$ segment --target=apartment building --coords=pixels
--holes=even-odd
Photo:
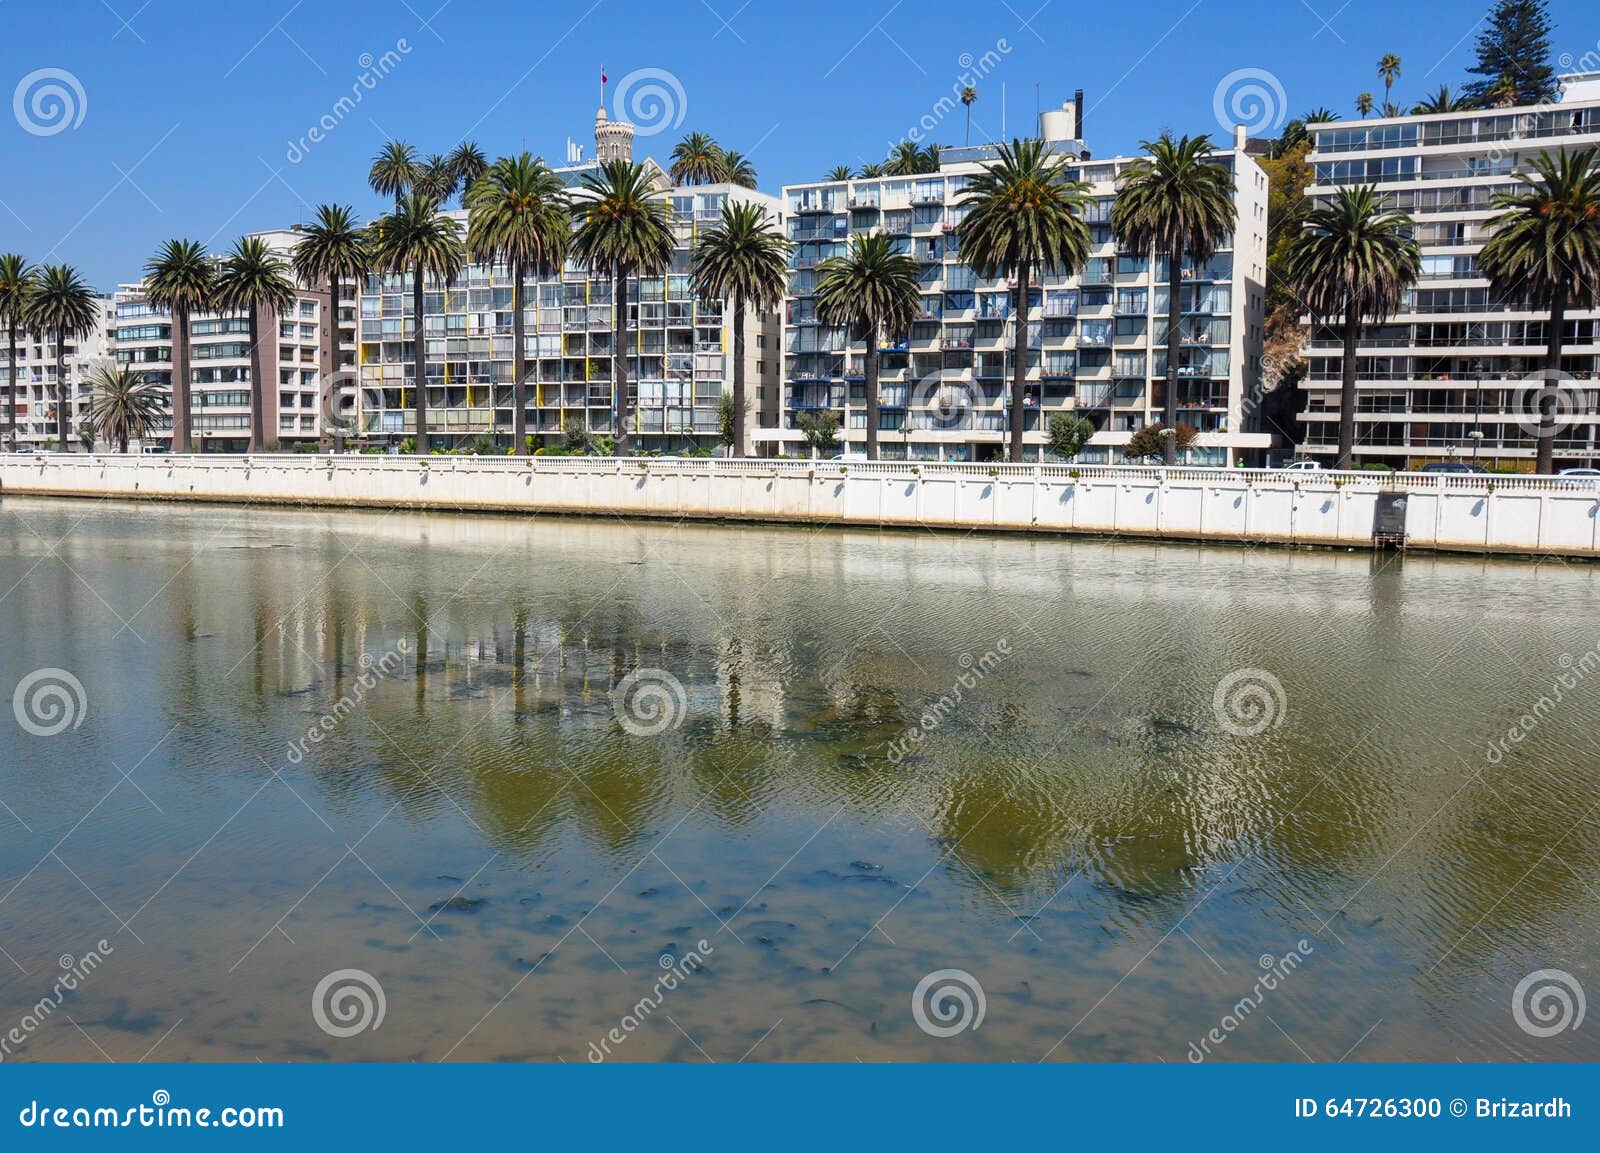
[[[1478,268],[1477,255],[1487,237],[1495,195],[1521,187],[1513,177],[1540,154],[1600,146],[1600,73],[1563,77],[1560,99],[1545,105],[1312,125],[1314,177],[1307,196],[1327,200],[1342,186],[1375,185],[1391,208],[1413,215],[1423,255],[1421,277],[1394,317],[1367,327],[1359,348],[1355,455],[1358,460],[1404,468],[1450,458],[1526,468],[1533,462],[1547,337],[1547,313],[1496,297]],[[1555,452],[1558,467],[1600,464],[1596,427],[1600,424],[1600,312],[1569,312],[1563,334],[1563,373]],[[1308,361],[1302,454],[1329,462],[1336,456],[1343,356],[1340,332],[1307,318],[1304,354]]]
[[[340,344],[335,364],[352,364],[355,356],[355,286],[346,286],[337,308],[331,303],[326,286],[298,285],[292,307],[276,316],[263,315],[262,363],[264,379],[264,421],[267,439],[284,451],[316,444],[333,430],[327,415],[336,414],[353,428],[356,400],[355,378],[343,373],[328,383],[331,400],[324,396],[320,356],[333,341]],[[195,452],[244,452],[248,447],[250,431],[250,350],[248,317],[239,311],[194,314],[190,319],[191,429]],[[120,285],[113,299],[112,345],[116,362],[170,392],[172,376],[172,331],[170,315],[149,305],[141,283]],[[287,262],[300,237],[294,228],[257,233],[274,253]],[[167,419],[145,447],[170,446],[171,419]],[[277,340],[270,338],[271,325],[277,328]]]
[[[728,200],[759,203],[778,218],[779,199],[728,183],[676,188],[658,163],[645,159],[664,200],[670,203],[676,247],[666,276],[629,279],[629,393],[638,420],[632,447],[673,453],[717,446],[722,394],[731,389],[733,346],[731,303],[697,298],[691,285],[692,249],[701,231],[715,224]],[[513,287],[509,267],[473,263],[452,285],[427,284],[423,303],[430,439],[442,447],[463,446],[492,436],[509,445],[513,400]],[[613,435],[613,282],[608,272],[593,273],[571,260],[558,275],[529,281],[524,292],[525,354],[528,367],[526,427],[536,446],[557,443],[572,424],[596,437]],[[369,276],[359,297],[359,431],[369,442],[394,443],[414,434],[412,295],[408,276]],[[746,321],[747,435],[753,435],[765,404],[775,419],[779,363],[779,314],[748,310]],[[555,171],[574,188],[603,158],[632,158],[633,126],[606,118],[603,108],[596,120],[596,158],[575,161]],[[465,212],[449,213],[465,228]]]
[[[0,441],[7,437],[14,406],[18,448],[55,449],[59,443],[56,408],[56,341],[51,333],[18,329],[16,381],[12,382],[6,333],[0,329]],[[82,429],[93,390],[89,377],[94,367],[111,359],[112,300],[107,296],[96,300],[96,322],[86,336],[65,342],[65,383],[69,397],[69,447],[74,450],[82,449],[77,434]]]
[[[919,265],[922,307],[908,334],[891,334],[881,352],[879,447],[884,458],[969,461],[1005,459],[1015,326],[1012,282],[985,277],[961,260],[956,232],[967,210],[958,203],[973,174],[998,156],[994,145],[944,149],[938,174],[818,182],[784,187],[785,222],[794,247],[785,319],[782,410],[779,425],[759,434],[767,452],[805,452],[801,421],[809,414],[832,412],[840,418],[847,451],[862,452],[866,438],[864,348],[843,329],[821,324],[815,306],[817,266],[843,252],[852,233],[886,232]],[[1043,459],[1049,416],[1066,411],[1089,418],[1098,429],[1079,461],[1116,462],[1136,428],[1162,419],[1169,376],[1166,361],[1167,271],[1165,261],[1118,249],[1109,224],[1117,183],[1130,158],[1094,159],[1082,143],[1078,106],[1070,104],[1041,116],[1040,135],[1091,190],[1092,255],[1081,273],[1033,276],[1028,292],[1025,450],[1029,459]],[[1267,449],[1271,437],[1251,431],[1260,366],[1266,268],[1267,180],[1238,135],[1215,159],[1232,174],[1239,215],[1236,235],[1209,261],[1182,267],[1182,351],[1177,373],[1179,419],[1201,433],[1182,458],[1189,464],[1230,465]]]

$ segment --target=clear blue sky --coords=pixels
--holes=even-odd
[[[876,158],[926,116],[938,122],[929,139],[959,144],[965,131],[962,111],[936,111],[964,74],[982,70],[973,139],[999,136],[1004,83],[1012,134],[1031,124],[1037,82],[1045,108],[1086,90],[1086,138],[1098,156],[1126,152],[1157,131],[1218,132],[1213,96],[1222,79],[1240,69],[1265,69],[1278,78],[1288,115],[1323,103],[1348,116],[1357,91],[1383,92],[1374,65],[1385,50],[1404,58],[1395,100],[1408,105],[1440,85],[1461,83],[1488,0],[1152,0],[1092,5],[1061,0],[577,0],[566,3],[475,3],[468,0],[264,0],[254,4],[168,0],[1,0],[0,82],[14,112],[0,121],[0,248],[74,264],[99,289],[134,279],[159,241],[184,234],[224,248],[241,232],[293,223],[320,201],[352,202],[365,217],[381,206],[364,184],[368,163],[388,134],[443,153],[467,135],[491,156],[524,148],[560,163],[569,137],[590,144],[602,64],[611,78],[611,104],[624,77],[646,68],[668,71],[669,129],[640,141],[637,150],[663,157],[680,134],[696,128],[751,156],[766,190]],[[1589,4],[1552,0],[1554,56],[1582,57],[1600,33]],[[47,110],[52,85],[75,107],[65,124]],[[320,142],[301,141],[325,116],[337,121]],[[356,89],[360,104],[336,109]],[[635,90],[648,103],[648,76]]]

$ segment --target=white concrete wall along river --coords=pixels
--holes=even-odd
[[[706,519],[991,531],[1070,533],[1323,546],[1370,546],[1380,493],[1404,492],[1407,547],[1467,552],[1600,557],[1600,487],[1589,481],[1525,477],[1083,467],[660,459],[260,455],[135,456],[74,454],[0,455],[0,494],[334,505]]]

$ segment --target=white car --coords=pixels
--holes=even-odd
[[[1320,471],[1323,467],[1319,461],[1308,459],[1302,459],[1293,461],[1281,467],[1280,471]]]

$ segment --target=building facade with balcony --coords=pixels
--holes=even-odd
[[[629,278],[628,386],[635,419],[633,449],[679,453],[718,445],[722,395],[731,391],[734,348],[731,302],[699,299],[691,285],[692,249],[701,232],[717,223],[728,200],[758,203],[779,223],[778,198],[732,184],[675,187],[660,165],[646,159],[663,199],[670,205],[676,246],[665,276]],[[509,446],[513,406],[513,289],[510,271],[505,265],[471,264],[454,284],[425,286],[424,322],[430,439],[446,448],[477,443],[487,436]],[[557,444],[574,424],[594,438],[613,435],[613,282],[610,274],[569,261],[557,276],[530,279],[525,288],[526,428],[536,446]],[[369,276],[359,299],[359,428],[367,441],[396,442],[414,435],[412,296],[409,276]],[[779,316],[748,308],[746,319],[747,437],[759,426],[764,406],[775,410],[779,362]],[[603,110],[596,124],[597,156],[631,156],[632,127],[605,118]],[[580,161],[555,170],[574,189],[598,163]],[[466,212],[450,213],[466,229]]]
[[[51,333],[18,328],[16,382],[11,381],[7,333],[0,328],[0,443],[7,443],[14,409],[17,447],[53,450],[59,445],[56,409],[56,342]],[[113,309],[110,297],[96,298],[96,321],[86,336],[65,343],[65,382],[69,397],[69,449],[80,450],[79,430],[83,428],[93,390],[89,377],[95,366],[111,360],[112,321]]]
[[[1549,313],[1497,297],[1478,268],[1477,255],[1487,238],[1495,195],[1522,188],[1515,179],[1538,155],[1600,146],[1600,74],[1563,77],[1560,99],[1545,105],[1311,125],[1313,181],[1306,195],[1323,202],[1344,187],[1373,184],[1391,208],[1413,216],[1422,252],[1421,276],[1394,317],[1366,326],[1359,345],[1355,459],[1403,468],[1449,459],[1528,468],[1534,459]],[[1563,332],[1563,374],[1555,451],[1558,467],[1600,464],[1600,312],[1570,311]],[[1306,317],[1304,352],[1308,365],[1301,454],[1330,463],[1337,453],[1343,350],[1337,317],[1330,326]]]
[[[779,426],[760,433],[768,452],[804,453],[804,416],[829,411],[840,419],[847,452],[860,452],[866,440],[864,348],[843,329],[821,324],[814,305],[819,264],[843,253],[851,234],[885,232],[918,263],[923,301],[916,321],[881,350],[879,445],[883,458],[972,461],[1004,458],[1008,441],[1011,368],[1015,336],[1014,285],[1002,278],[984,278],[962,260],[956,233],[966,210],[958,203],[971,177],[998,154],[992,145],[944,149],[937,174],[809,183],[784,188],[784,217],[793,249],[784,331],[783,392]],[[1109,224],[1119,175],[1130,158],[1091,159],[1078,138],[1073,105],[1043,117],[1045,138],[1090,190],[1091,257],[1076,275],[1035,275],[1028,292],[1028,358],[1024,419],[1026,456],[1043,460],[1049,417],[1062,411],[1087,416],[1098,429],[1078,460],[1117,462],[1136,428],[1162,419],[1166,386],[1166,261],[1117,249]],[[1260,368],[1266,256],[1267,178],[1237,139],[1216,158],[1232,175],[1238,210],[1237,234],[1209,261],[1181,269],[1183,345],[1177,376],[1179,420],[1201,434],[1183,456],[1188,463],[1226,465],[1266,449],[1271,437],[1251,431]]]
[[[335,340],[340,344],[334,363],[352,363],[355,355],[355,285],[344,286],[337,308],[329,299],[327,286],[297,286],[294,302],[285,313],[260,318],[265,438],[285,451],[316,446],[329,430],[328,414],[338,412],[353,424],[356,393],[354,375],[323,381],[321,353]],[[195,451],[240,452],[247,450],[250,431],[250,353],[248,317],[242,312],[197,313],[190,317],[190,426]],[[149,305],[141,283],[120,285],[112,301],[111,345],[117,363],[162,388],[170,402],[172,374],[172,321],[168,314]],[[275,254],[287,262],[300,238],[294,228],[257,233]],[[170,417],[144,447],[168,447],[171,441]]]

